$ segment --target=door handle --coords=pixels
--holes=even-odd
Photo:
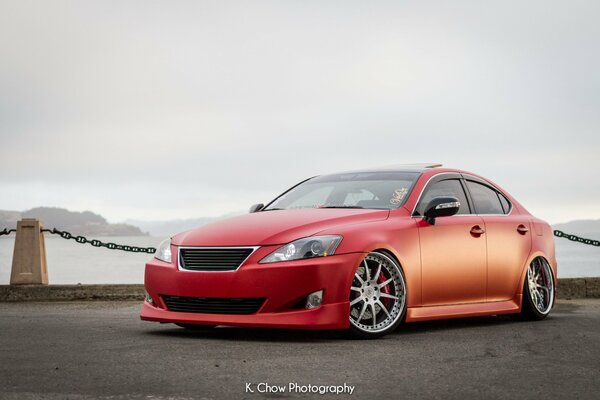
[[[477,235],[477,236],[481,235],[485,233],[485,230],[480,227],[479,225],[476,225],[471,228],[470,233],[473,235]]]
[[[521,234],[526,234],[529,230],[525,225],[521,224],[517,227],[517,231]]]

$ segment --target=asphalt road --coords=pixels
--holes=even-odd
[[[346,341],[331,332],[314,332],[220,328],[207,333],[191,333],[175,326],[143,322],[138,319],[139,304],[128,302],[0,303],[0,399],[132,399],[317,398],[377,398],[403,399],[426,398],[451,399],[480,398],[491,399],[564,398],[597,399],[600,392],[600,300],[559,301],[548,320],[540,322],[515,322],[505,316],[410,324],[383,339],[374,341]],[[354,394],[323,395],[289,392],[289,383],[304,385],[354,385]],[[256,393],[259,383],[285,386],[285,393]],[[245,392],[247,382],[255,393]]]

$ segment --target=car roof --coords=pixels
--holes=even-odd
[[[413,164],[392,164],[373,168],[352,170],[342,171],[325,174],[326,175],[333,175],[349,173],[364,173],[387,172],[419,172],[421,173],[432,169],[441,168],[443,164],[439,163],[415,163]],[[448,171],[445,168],[444,171]]]

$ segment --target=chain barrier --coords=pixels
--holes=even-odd
[[[150,247],[141,247],[115,244],[110,242],[106,243],[96,239],[90,240],[83,236],[76,236],[66,231],[61,231],[55,228],[51,229],[42,229],[42,232],[46,232],[57,235],[65,239],[71,239],[76,241],[77,243],[84,244],[88,243],[95,247],[103,247],[114,250],[118,250],[137,253],[144,253],[153,254],[156,252],[156,248]],[[600,241],[584,238],[558,230],[553,231],[555,237],[561,237],[566,239],[584,244],[600,247]],[[11,229],[5,228],[0,231],[0,236],[7,235],[16,232],[16,229]]]
[[[12,234],[10,233],[16,232],[16,229],[12,229],[4,228],[4,229],[0,231],[0,236],[7,235]]]
[[[76,236],[66,231],[61,231],[55,228],[51,229],[42,229],[42,232],[46,232],[60,236],[61,238],[69,240],[70,239],[74,240],[78,243],[83,244],[87,243],[95,247],[104,247],[108,249],[114,250],[118,250],[136,253],[144,253],[153,254],[156,252],[156,248],[152,247],[143,247],[124,245],[117,244],[110,242],[106,243],[96,239],[88,239],[83,236]]]
[[[594,246],[600,247],[600,241],[584,238],[571,234],[565,233],[559,230],[554,230],[554,236],[558,237],[562,237],[567,239],[571,241],[575,241],[581,243]]]

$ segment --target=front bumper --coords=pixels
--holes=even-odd
[[[349,327],[349,293],[353,275],[364,254],[360,253],[337,255],[312,259],[266,264],[258,264],[259,260],[275,249],[271,246],[258,248],[238,270],[227,272],[209,272],[178,270],[176,259],[172,264],[153,259],[146,264],[145,277],[145,289],[153,300],[152,304],[145,300],[141,313],[141,320],[177,323],[305,329],[343,329]],[[200,297],[205,298],[266,298],[257,313],[246,315],[216,314],[169,311],[162,296]],[[318,290],[325,290],[321,307],[306,310],[298,307],[307,295]]]

